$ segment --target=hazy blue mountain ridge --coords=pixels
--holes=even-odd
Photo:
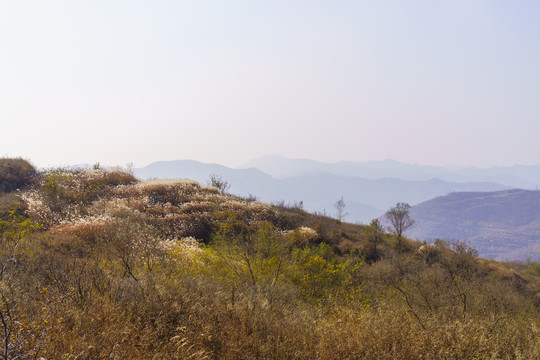
[[[325,212],[329,215],[333,215],[335,211],[333,204],[343,196],[347,207],[348,221],[368,223],[372,219],[377,217],[399,201],[403,201],[414,204],[454,191],[494,191],[507,189],[507,186],[487,182],[465,183],[453,183],[437,179],[422,181],[403,180],[392,178],[370,179],[353,176],[338,175],[328,172],[320,172],[309,175],[277,179],[255,168],[234,169],[216,164],[207,164],[189,160],[155,162],[141,169],[134,169],[135,175],[141,178],[189,178],[205,184],[211,174],[219,174],[232,185],[229,192],[243,196],[256,195],[261,201],[274,202],[284,201],[291,204],[302,202],[305,209],[309,211]]]
[[[456,167],[428,166],[403,163],[393,160],[358,162],[349,162],[326,163],[303,159],[289,159],[276,155],[268,155],[250,161],[243,167],[254,167],[277,178],[284,178],[315,174],[325,172],[329,172],[336,175],[361,177],[368,179],[378,179],[387,177],[415,181],[424,181],[436,178],[450,182],[492,182],[516,188],[520,188],[533,190],[540,186],[540,165],[526,166],[517,165],[510,167],[493,167],[485,169],[470,167]]]

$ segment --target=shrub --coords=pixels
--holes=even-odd
[[[42,173],[39,180],[33,190],[25,193],[23,196],[31,208],[38,207],[45,216],[40,216],[47,218],[42,220],[45,223],[54,223],[59,220],[55,218],[51,214],[61,218],[76,217],[82,214],[87,214],[89,209],[89,205],[101,198],[108,197],[114,188],[124,185],[130,185],[136,183],[137,179],[132,175],[124,172],[100,170],[72,169],[64,169],[60,168],[48,170]],[[31,214],[36,212],[31,209]]]
[[[0,193],[5,192],[9,192],[26,186],[32,183],[36,174],[36,168],[27,161],[20,158],[0,158]]]
[[[0,193],[0,219],[5,219],[11,215],[14,214],[21,217],[25,215],[26,207],[24,203],[20,198],[18,194],[13,192],[4,194]]]
[[[225,194],[230,189],[231,185],[228,181],[224,180],[221,175],[213,174],[211,174],[208,181],[208,185],[217,188],[221,194]]]

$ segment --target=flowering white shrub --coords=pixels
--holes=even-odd
[[[418,250],[418,252],[422,254],[427,253],[431,251],[433,251],[437,249],[437,247],[435,244],[429,243],[428,244],[422,245]]]
[[[47,206],[38,192],[34,190],[29,190],[21,193],[21,199],[26,203],[28,210],[29,215],[40,222],[47,222],[53,217],[51,209]]]
[[[299,234],[305,238],[307,240],[313,239],[317,237],[318,235],[318,233],[313,229],[308,227],[302,226],[303,227],[299,227],[298,230]]]
[[[282,231],[282,234],[287,237],[292,239],[297,242],[305,242],[316,239],[318,237],[318,233],[313,229],[308,227],[302,226],[292,230],[290,230]]]

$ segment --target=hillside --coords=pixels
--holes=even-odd
[[[0,353],[4,358],[129,359],[389,359],[438,358],[516,359],[540,357],[540,264],[499,263],[477,258],[474,250],[458,242],[441,242],[431,245],[404,239],[401,246],[375,223],[368,226],[355,225],[308,213],[297,207],[277,206],[233,196],[191,180],[160,180],[140,181],[123,171],[57,169],[40,172],[24,189],[0,195],[0,316],[4,319]]]
[[[207,164],[189,160],[155,162],[143,168],[135,169],[135,175],[143,179],[154,178],[189,178],[204,183],[212,173],[219,174],[231,184],[231,192],[243,196],[255,195],[262,201],[271,202],[302,203],[305,210],[312,212],[319,212],[333,215],[335,202],[343,196],[347,206],[348,220],[352,222],[368,223],[399,201],[403,201],[414,204],[454,191],[494,191],[507,189],[507,186],[486,182],[449,182],[431,178],[427,180],[406,180],[391,178],[370,179],[354,176],[347,176],[325,171],[302,175],[277,179],[255,168],[235,169],[216,164]],[[300,164],[297,169],[303,170]]]
[[[481,256],[500,259],[507,259],[524,261],[528,257],[534,260],[540,260],[540,191],[514,190],[495,192],[459,192],[435,198],[412,207],[412,215],[416,223],[407,234],[413,238],[428,240],[439,238],[457,239],[466,240],[478,248]]]

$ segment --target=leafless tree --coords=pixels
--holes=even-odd
[[[345,208],[346,206],[342,195],[341,200],[336,201],[336,202],[334,205],[334,206],[336,210],[336,216],[337,220],[341,222],[343,219],[349,215],[345,210]]]
[[[397,236],[398,244],[398,248],[401,249],[402,238],[402,234],[414,224],[414,220],[410,216],[410,210],[411,206],[407,203],[399,202],[396,206],[392,208],[385,213],[386,218],[390,223],[389,230]]]

